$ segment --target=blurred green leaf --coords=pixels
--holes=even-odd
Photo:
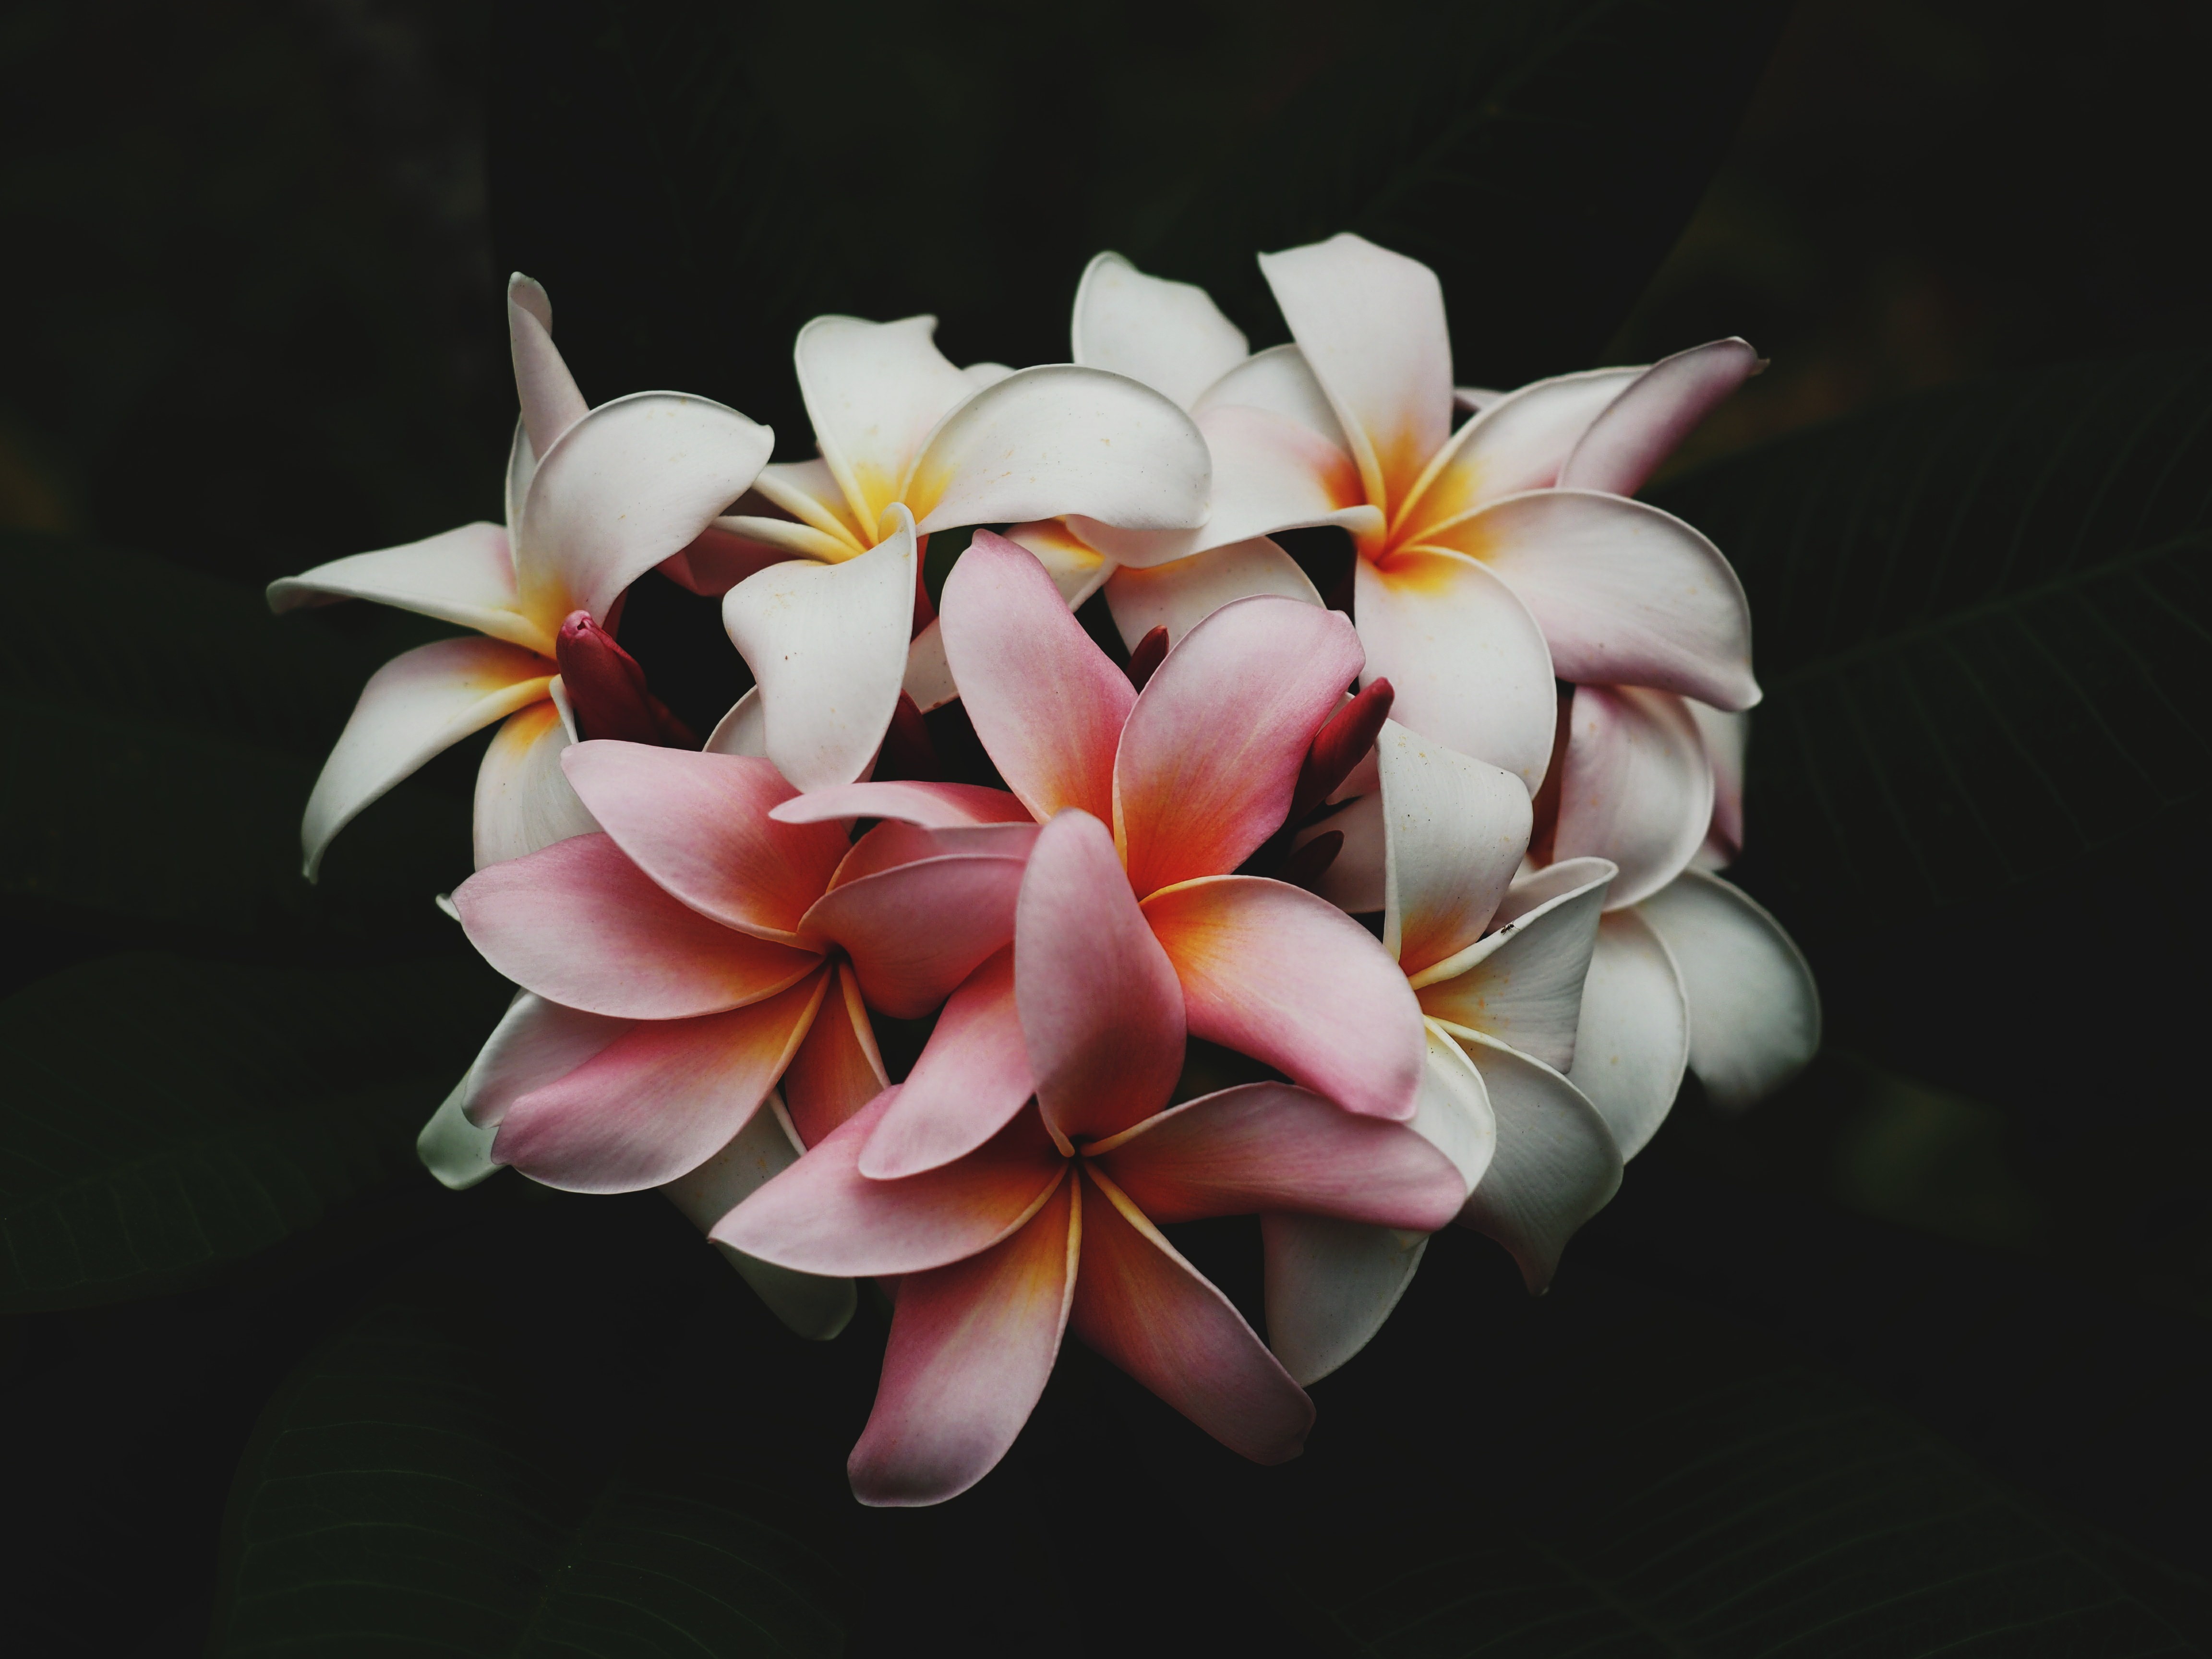
[[[0,1004],[0,1048],[9,1054],[13,1083],[0,1109],[0,1310],[18,1311],[118,1300],[171,1288],[188,1275],[263,1249],[312,1224],[342,1202],[413,1168],[413,1136],[467,1066],[501,1008],[503,985],[481,963],[461,958],[354,969],[258,968],[135,953],[78,965],[33,984]]]

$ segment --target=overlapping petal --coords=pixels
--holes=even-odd
[[[409,544],[343,557],[268,585],[267,601],[276,613],[353,599],[379,603],[447,621],[550,657],[553,650],[553,631],[520,611],[507,531],[499,526],[477,521]]]
[[[1527,787],[1515,773],[1463,756],[1394,721],[1386,721],[1376,743],[1385,853],[1383,944],[1411,977],[1479,940],[1512,879],[1528,846],[1533,815]]]
[[[1558,482],[1563,488],[1609,491],[1622,495],[1632,495],[1666,458],[1719,403],[1759,368],[1757,355],[1746,341],[1733,337],[1678,353],[1646,368],[1589,426],[1559,471]]]
[[[1202,287],[1147,276],[1121,255],[1109,252],[1093,258],[1079,284],[1072,325],[1072,358],[1075,363],[1112,372],[1140,381],[1188,410],[1211,385],[1248,356],[1247,337],[1223,315]]]
[[[1466,950],[1410,977],[1425,1015],[1459,1033],[1481,1032],[1564,1072],[1573,1060],[1584,989],[1612,871],[1601,860],[1588,860],[1596,866],[1588,880],[1532,908]]]
[[[1683,700],[1669,694],[1628,686],[1577,685],[1569,711],[1570,731],[1564,757],[1553,852],[1556,860],[1591,855],[1612,860],[1620,870],[1607,893],[1607,906],[1620,908],[1656,893],[1685,868],[1704,840],[1713,812],[1714,780],[1701,738]]]
[[[550,697],[519,709],[501,724],[480,763],[473,796],[472,840],[476,867],[523,855],[573,836],[591,833],[601,828],[564,776],[562,762],[572,739],[557,707]]]
[[[815,318],[800,330],[794,346],[794,366],[823,465],[844,494],[847,520],[863,537],[872,534],[881,513],[900,497],[908,469],[931,431],[945,415],[971,397],[976,389],[933,343],[936,318],[921,315],[882,325],[840,315]]]
[[[899,781],[836,786],[793,797],[774,809],[772,815],[781,823],[797,824],[821,823],[860,817],[893,820],[928,829],[941,830],[1033,822],[1027,810],[1009,792],[975,785]]]
[[[850,955],[867,1003],[896,1018],[914,1018],[933,1012],[978,966],[1014,937],[1016,900],[1022,888],[1024,860],[1019,856],[985,854],[950,855],[896,866],[838,885],[817,901],[803,919],[802,933],[836,941]]]
[[[1735,885],[1703,872],[1690,871],[1639,905],[1637,912],[1664,941],[1680,974],[1689,1012],[1689,1062],[1716,1105],[1741,1110],[1773,1091],[1811,1060],[1821,1043],[1822,1014],[1816,983],[1801,951],[1771,915]]]
[[[821,1006],[783,1073],[782,1088],[794,1130],[803,1146],[816,1145],[872,1102],[889,1085],[888,1074],[878,1049],[856,975],[849,963],[839,963]]]
[[[971,1152],[999,1132],[1036,1091],[1017,1001],[1012,948],[1008,946],[978,968],[948,1000],[930,1038],[860,1156],[860,1173],[876,1179],[895,1179],[941,1166]]]
[[[1155,626],[1167,629],[1171,647],[1207,616],[1234,600],[1261,595],[1276,595],[1319,607],[1322,599],[1302,568],[1274,542],[1261,537],[1148,568],[1117,568],[1103,583],[1107,602],[1121,636],[1132,650]]]
[[[542,458],[587,411],[587,404],[551,339],[552,312],[550,297],[541,284],[517,271],[510,276],[507,291],[507,314],[521,423],[532,455]]]
[[[1402,543],[1431,542],[1433,529],[1512,494],[1554,485],[1575,447],[1595,419],[1639,378],[1641,369],[1613,368],[1583,372],[1534,382],[1487,404],[1431,459],[1417,493],[1394,518],[1394,538]]]
[[[1491,1164],[1462,1212],[1461,1222],[1498,1242],[1514,1256],[1531,1291],[1542,1291],[1555,1274],[1559,1257],[1573,1233],[1611,1199],[1621,1179],[1622,1159],[1602,1116],[1571,1082],[1548,1066],[1478,1033],[1455,1038],[1480,1074],[1497,1125],[1497,1148]]]
[[[472,1064],[463,1088],[463,1108],[470,1121],[484,1129],[496,1128],[515,1100],[569,1073],[631,1028],[631,1022],[571,1009],[526,991],[518,993]]]
[[[1573,1061],[1566,1073],[1604,1116],[1624,1159],[1634,1158],[1656,1133],[1676,1098],[1690,1052],[1690,1012],[1675,962],[1666,945],[1638,907],[1602,916],[1583,985]]]

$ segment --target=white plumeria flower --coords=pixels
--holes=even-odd
[[[556,653],[564,621],[585,611],[601,653],[610,648],[602,630],[629,586],[647,569],[680,553],[751,484],[772,451],[773,432],[716,402],[672,392],[640,392],[589,410],[550,338],[550,302],[539,284],[518,274],[509,282],[507,307],[520,414],[506,478],[506,526],[477,522],[406,545],[342,558],[270,585],[269,603],[279,611],[354,598],[375,601],[469,627],[475,635],[441,641],[402,653],[373,676],[316,783],[302,824],[305,871],[312,880],[331,838],[360,811],[441,750],[495,720],[506,720],[482,763],[475,793],[474,853],[478,868],[597,828],[562,777],[558,755],[576,736],[565,711]]]
[[[718,751],[763,753],[803,790],[852,783],[870,768],[904,686],[925,708],[950,699],[951,680],[934,623],[915,637],[920,540],[935,531],[1074,513],[1139,532],[1186,529],[1206,520],[1211,468],[1206,442],[1182,409],[1150,387],[1121,375],[1073,365],[955,367],[933,344],[934,318],[921,316],[887,324],[823,316],[799,331],[793,356],[821,459],[763,468],[754,489],[789,518],[742,514],[721,519],[718,529],[784,561],[744,577],[725,597],[725,624],[759,683],[708,742]]]

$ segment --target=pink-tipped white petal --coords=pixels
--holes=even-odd
[[[1026,521],[1071,514],[1133,530],[1192,528],[1206,521],[1212,466],[1206,440],[1181,407],[1149,387],[1120,375],[1073,366],[1048,365],[1018,371],[977,393],[945,416],[916,459],[902,492],[922,532],[965,525]]]
[[[850,783],[865,775],[880,745],[897,703],[906,665],[916,576],[916,544],[911,520],[902,507],[890,509],[896,522],[891,535],[866,554],[835,565],[793,561],[763,571],[731,590],[722,605],[726,629],[756,676],[763,714],[767,753],[784,775],[803,791]]]
[[[1300,567],[1276,544],[1262,536],[1149,568],[1117,568],[1104,584],[1107,602],[1123,642],[1132,649],[1156,626],[1167,629],[1170,647],[1179,643],[1193,627],[1224,605],[1248,597],[1274,595],[1319,607],[1322,599]]]
[[[1175,969],[1135,902],[1105,826],[1087,814],[1071,810],[1054,817],[1039,834],[1022,884],[1016,926],[1013,974],[1030,1076],[1046,1119],[1067,1138],[1108,1136],[1158,1111],[1168,1100],[1182,1066],[1185,1031],[1183,1000]]]
[[[1079,1337],[1224,1444],[1257,1463],[1279,1463],[1299,1455],[1314,1418],[1312,1403],[1223,1295],[1171,1246],[1134,1205],[1094,1169],[1085,1169],[1081,1259],[1071,1323]]]
[[[940,619],[947,655],[977,736],[1012,791],[1041,823],[1066,807],[1077,807],[1105,822],[1112,822],[1114,761],[1119,737],[1137,696],[1127,678],[1094,646],[1036,559],[1014,544],[988,532],[978,532],[945,583]]]
[[[1138,698],[1121,735],[1115,770],[1113,829],[1134,891],[1146,895],[1178,882],[1232,872],[1281,825],[1314,734],[1336,708],[1363,661],[1357,634],[1342,615],[1272,595],[1236,601],[1206,617],[1162,663]]]
[[[1339,852],[1316,880],[1308,884],[1326,901],[1352,915],[1385,912],[1388,898],[1388,851],[1383,800],[1378,788],[1357,798],[1330,816],[1297,833],[1293,845],[1302,847],[1322,835],[1335,834],[1342,837]]]
[[[1360,638],[1366,653],[1365,680],[1387,677],[1396,692],[1392,715],[1402,725],[1458,752],[1516,774],[1532,793],[1542,781],[1550,759],[1558,714],[1552,659],[1540,628],[1510,587],[1475,560],[1445,550],[1416,549],[1393,555],[1386,569],[1363,557],[1356,563],[1355,600]]]
[[[1043,1206],[1067,1170],[1036,1114],[1024,1112],[982,1148],[951,1164],[894,1182],[875,1181],[859,1172],[858,1155],[896,1094],[894,1089],[856,1115],[722,1218],[710,1236],[744,1252],[794,1269],[840,1277],[905,1273],[943,1266],[972,1256],[1012,1234]]]
[[[747,690],[715,726],[702,746],[705,753],[767,758],[766,717],[757,685]]]
[[[764,1000],[792,986],[820,964],[820,955],[740,933],[702,915],[659,889],[604,834],[574,837],[527,856],[490,866],[465,882],[452,896],[471,940],[496,969],[524,988],[565,1006],[618,1018],[665,1020],[719,1012]]]
[[[889,1085],[888,1075],[876,1042],[857,977],[849,963],[841,963],[817,1013],[783,1073],[782,1090],[794,1133],[802,1146],[816,1146],[875,1100]]]
[[[1692,870],[1638,906],[1638,913],[1665,942],[1680,973],[1690,1012],[1689,1062],[1715,1103],[1728,1110],[1742,1110],[1774,1091],[1811,1060],[1821,1043],[1822,1012],[1816,983],[1801,951],[1771,915],[1738,888],[1718,878]]]
[[[553,644],[553,632],[520,613],[507,532],[499,526],[477,521],[411,544],[342,558],[270,584],[265,592],[271,609],[278,613],[353,599],[386,605],[453,623],[550,657]]]
[[[1557,1070],[1566,1071],[1575,1056],[1580,1011],[1611,870],[1600,863],[1591,879],[1529,909],[1473,945],[1411,977],[1425,1015],[1460,1032],[1476,1031],[1521,1050]]]
[[[1034,822],[1018,799],[1008,792],[976,785],[900,781],[865,782],[835,787],[791,798],[775,808],[771,815],[779,822],[795,824],[820,823],[863,817],[892,820],[927,829],[950,830],[1000,824],[1024,824]]]
[[[1676,1098],[1689,1053],[1691,1023],[1680,976],[1668,949],[1637,908],[1602,916],[1583,986],[1572,1065],[1566,1073],[1605,1118],[1625,1160],[1641,1151],[1664,1121]]]
[[[929,434],[945,416],[975,394],[977,387],[934,346],[935,318],[920,315],[882,325],[842,316],[817,317],[800,329],[793,356],[799,385],[826,470],[843,491],[848,516],[867,534],[882,512],[901,496],[901,487]],[[813,481],[799,477],[793,487],[804,487]]]
[[[1698,866],[1715,870],[1727,867],[1741,855],[1744,844],[1743,793],[1749,721],[1747,713],[1723,711],[1692,699],[1685,703],[1698,728],[1712,768],[1714,781],[1714,809],[1705,843],[1698,857]]]
[[[441,1103],[418,1133],[415,1145],[419,1163],[442,1185],[453,1191],[470,1189],[498,1171],[500,1166],[490,1155],[495,1131],[479,1127],[469,1121],[462,1109],[469,1079],[465,1075]]]
[[[969,1489],[998,1464],[1026,1421],[1050,1376],[1068,1320],[1078,1277],[1082,1226],[1080,1183],[1068,1178],[1034,1218],[1009,1238],[963,1261],[908,1276],[901,1281],[874,1407],[847,1465],[852,1490],[860,1503],[877,1507],[920,1506],[942,1502]]]
[[[1071,331],[1073,362],[1137,380],[1188,410],[1211,385],[1249,355],[1246,336],[1224,317],[1204,289],[1196,285],[1147,276],[1120,254],[1109,252],[1094,257],[1078,286]]]
[[[510,276],[507,295],[511,352],[523,425],[534,455],[542,458],[565,433],[586,415],[588,406],[551,339],[552,314],[550,299],[541,283],[518,272]]]
[[[617,599],[641,574],[692,544],[701,532],[749,488],[773,447],[772,431],[711,400],[670,392],[647,392],[617,399],[592,410],[542,456],[526,495],[514,538],[516,576],[524,613],[552,629],[573,610],[584,609],[603,623]]]
[[[1386,721],[1376,744],[1385,842],[1384,945],[1412,977],[1480,939],[1526,852],[1533,817],[1528,788],[1517,775],[1468,757],[1394,720]]]
[[[301,824],[305,874],[313,880],[330,841],[356,815],[432,757],[465,736],[546,697],[555,665],[544,657],[504,641],[473,637],[439,641],[400,654],[372,676],[317,780]]]
[[[1498,398],[1457,431],[1431,462],[1416,495],[1396,514],[1394,530],[1401,543],[1428,542],[1432,529],[1510,495],[1553,484],[1578,440],[1603,410],[1634,382],[1642,370],[1626,368],[1588,371],[1535,382]]]
[[[1553,854],[1556,859],[1591,856],[1610,860],[1620,870],[1607,892],[1607,908],[1624,908],[1658,891],[1685,868],[1704,840],[1712,814],[1714,779],[1698,728],[1682,699],[1670,694],[1627,687],[1577,685],[1569,712],[1571,730],[1564,759]]]
[[[1750,616],[1740,580],[1717,548],[1694,528],[1648,504],[1596,492],[1547,489],[1512,496],[1425,534],[1429,542],[1479,559],[1510,585],[1544,629],[1558,677],[1580,684],[1630,684],[1669,690],[1733,709],[1750,707],[1760,696],[1750,667]]]
[[[1402,1121],[1413,1115],[1424,1050],[1419,1008],[1401,970],[1359,924],[1319,896],[1279,882],[1249,877],[1221,877],[1191,882],[1154,894],[1142,906],[1182,984],[1189,1032],[1257,1058],[1353,1112]]]
[[[895,1179],[941,1166],[972,1151],[998,1133],[1036,1092],[1015,992],[1012,950],[1009,946],[986,962],[949,998],[923,1051],[860,1157],[860,1171],[875,1179]]]
[[[510,714],[495,734],[479,766],[473,800],[473,848],[475,868],[529,854],[570,836],[594,832],[600,827],[563,775],[561,758],[572,742],[559,710],[550,697]]]
[[[896,1018],[917,1018],[936,1009],[978,966],[1012,939],[1025,860],[1018,856],[962,854],[902,865],[842,884],[824,895],[805,915],[803,932],[835,941],[849,954],[869,1005]]]
[[[1704,344],[1662,360],[1641,374],[1589,427],[1561,470],[1557,482],[1563,487],[1632,495],[1707,414],[1759,368],[1758,355],[1746,341],[1733,337]]]
[[[1304,357],[1324,389],[1349,440],[1372,503],[1394,512],[1449,434],[1453,400],[1450,344],[1440,284],[1428,267],[1346,232],[1326,241],[1259,258],[1261,267]]]
[[[470,1121],[487,1130],[497,1127],[515,1100],[569,1073],[631,1029],[633,1022],[570,1009],[526,991],[518,993],[477,1056],[465,1082],[463,1108]]]
[[[787,823],[772,817],[770,810],[795,798],[792,787],[768,761],[618,742],[591,741],[574,746],[564,758],[567,778],[618,847],[663,890],[727,927],[787,944],[798,942],[800,921],[826,888],[850,844],[836,825]]]
[[[1459,1217],[1462,1223],[1501,1243],[1515,1258],[1531,1292],[1548,1287],[1566,1244],[1577,1229],[1611,1200],[1621,1179],[1621,1156],[1601,1115],[1569,1080],[1540,1062],[1478,1034],[1456,1038],[1482,1078],[1498,1127],[1493,1160]]]
[[[758,1109],[815,1018],[831,975],[820,971],[776,995],[732,1011],[693,1019],[640,1021],[580,1066],[514,1101],[501,1122],[494,1156],[545,1185],[568,1191],[604,1194],[635,1191],[666,1183],[696,1168],[726,1145]]]

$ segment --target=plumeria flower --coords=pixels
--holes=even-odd
[[[716,516],[749,489],[773,448],[771,430],[714,401],[670,392],[641,392],[588,410],[550,339],[550,304],[540,285],[518,274],[508,284],[507,309],[521,415],[507,465],[506,526],[476,522],[407,545],[343,558],[270,585],[268,599],[276,611],[349,599],[372,599],[472,629],[474,635],[437,641],[400,654],[372,677],[313,791],[302,827],[306,872],[312,879],[331,839],[359,812],[440,751],[495,720],[504,720],[479,769],[475,801],[475,859],[479,867],[592,828],[562,775],[559,756],[574,738],[573,711],[581,698],[590,735],[677,734],[609,632],[624,591],[644,571],[682,552]]]
[[[823,316],[800,331],[793,356],[821,459],[763,468],[755,492],[788,517],[743,514],[721,519],[718,528],[783,561],[754,571],[725,596],[727,630],[757,678],[752,708],[732,714],[788,778],[805,790],[852,782],[866,773],[909,680],[924,708],[951,695],[946,669],[918,586],[920,538],[940,530],[1073,512],[1141,530],[1199,525],[1207,515],[1210,465],[1206,443],[1181,409],[1148,387],[1123,377],[1072,365],[956,368],[935,348],[930,316],[884,324]],[[709,746],[732,750],[738,741],[727,732]]]

